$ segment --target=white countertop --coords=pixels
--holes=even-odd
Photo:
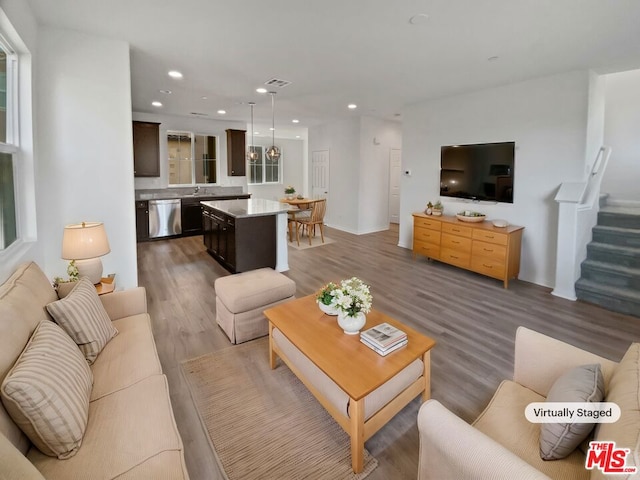
[[[219,211],[233,217],[238,218],[256,216],[262,216],[282,214],[286,213],[289,209],[289,205],[272,200],[256,198],[248,199],[226,200],[214,201],[202,201],[201,204],[205,206]]]

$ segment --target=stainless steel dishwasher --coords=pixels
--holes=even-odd
[[[182,234],[181,219],[181,199],[169,199],[165,200],[149,200],[149,238],[157,238]]]

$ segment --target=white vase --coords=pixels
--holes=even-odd
[[[337,321],[339,325],[343,330],[345,334],[354,335],[358,334],[361,328],[365,325],[366,321],[366,315],[362,312],[357,312],[354,316],[350,316],[343,312],[339,312]]]
[[[328,315],[332,315],[333,316],[338,315],[338,311],[335,307],[334,305],[327,305],[319,301],[318,300],[318,305],[321,311]]]

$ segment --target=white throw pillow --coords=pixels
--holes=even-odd
[[[602,402],[604,397],[604,378],[599,364],[578,366],[569,371],[556,380],[549,391],[546,402]],[[546,423],[541,425],[540,440],[540,455],[543,460],[553,460],[565,458],[586,439],[596,425],[592,423]]]
[[[46,308],[56,322],[76,343],[91,366],[106,344],[118,333],[102,304],[94,286],[87,278],[83,277],[65,298],[48,304]]]
[[[2,383],[0,388],[2,401],[10,416],[37,448],[45,454],[63,459],[68,458],[76,454],[81,445],[88,421],[89,402],[93,380],[93,375],[84,357],[76,345],[59,326],[48,320],[44,320],[36,328],[24,350]]]

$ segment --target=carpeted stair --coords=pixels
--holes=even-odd
[[[593,229],[592,241],[587,247],[587,257],[581,266],[581,278],[577,281],[575,286],[578,299],[599,305],[610,310],[640,317],[640,208],[616,207],[604,206],[598,214],[598,223]]]

